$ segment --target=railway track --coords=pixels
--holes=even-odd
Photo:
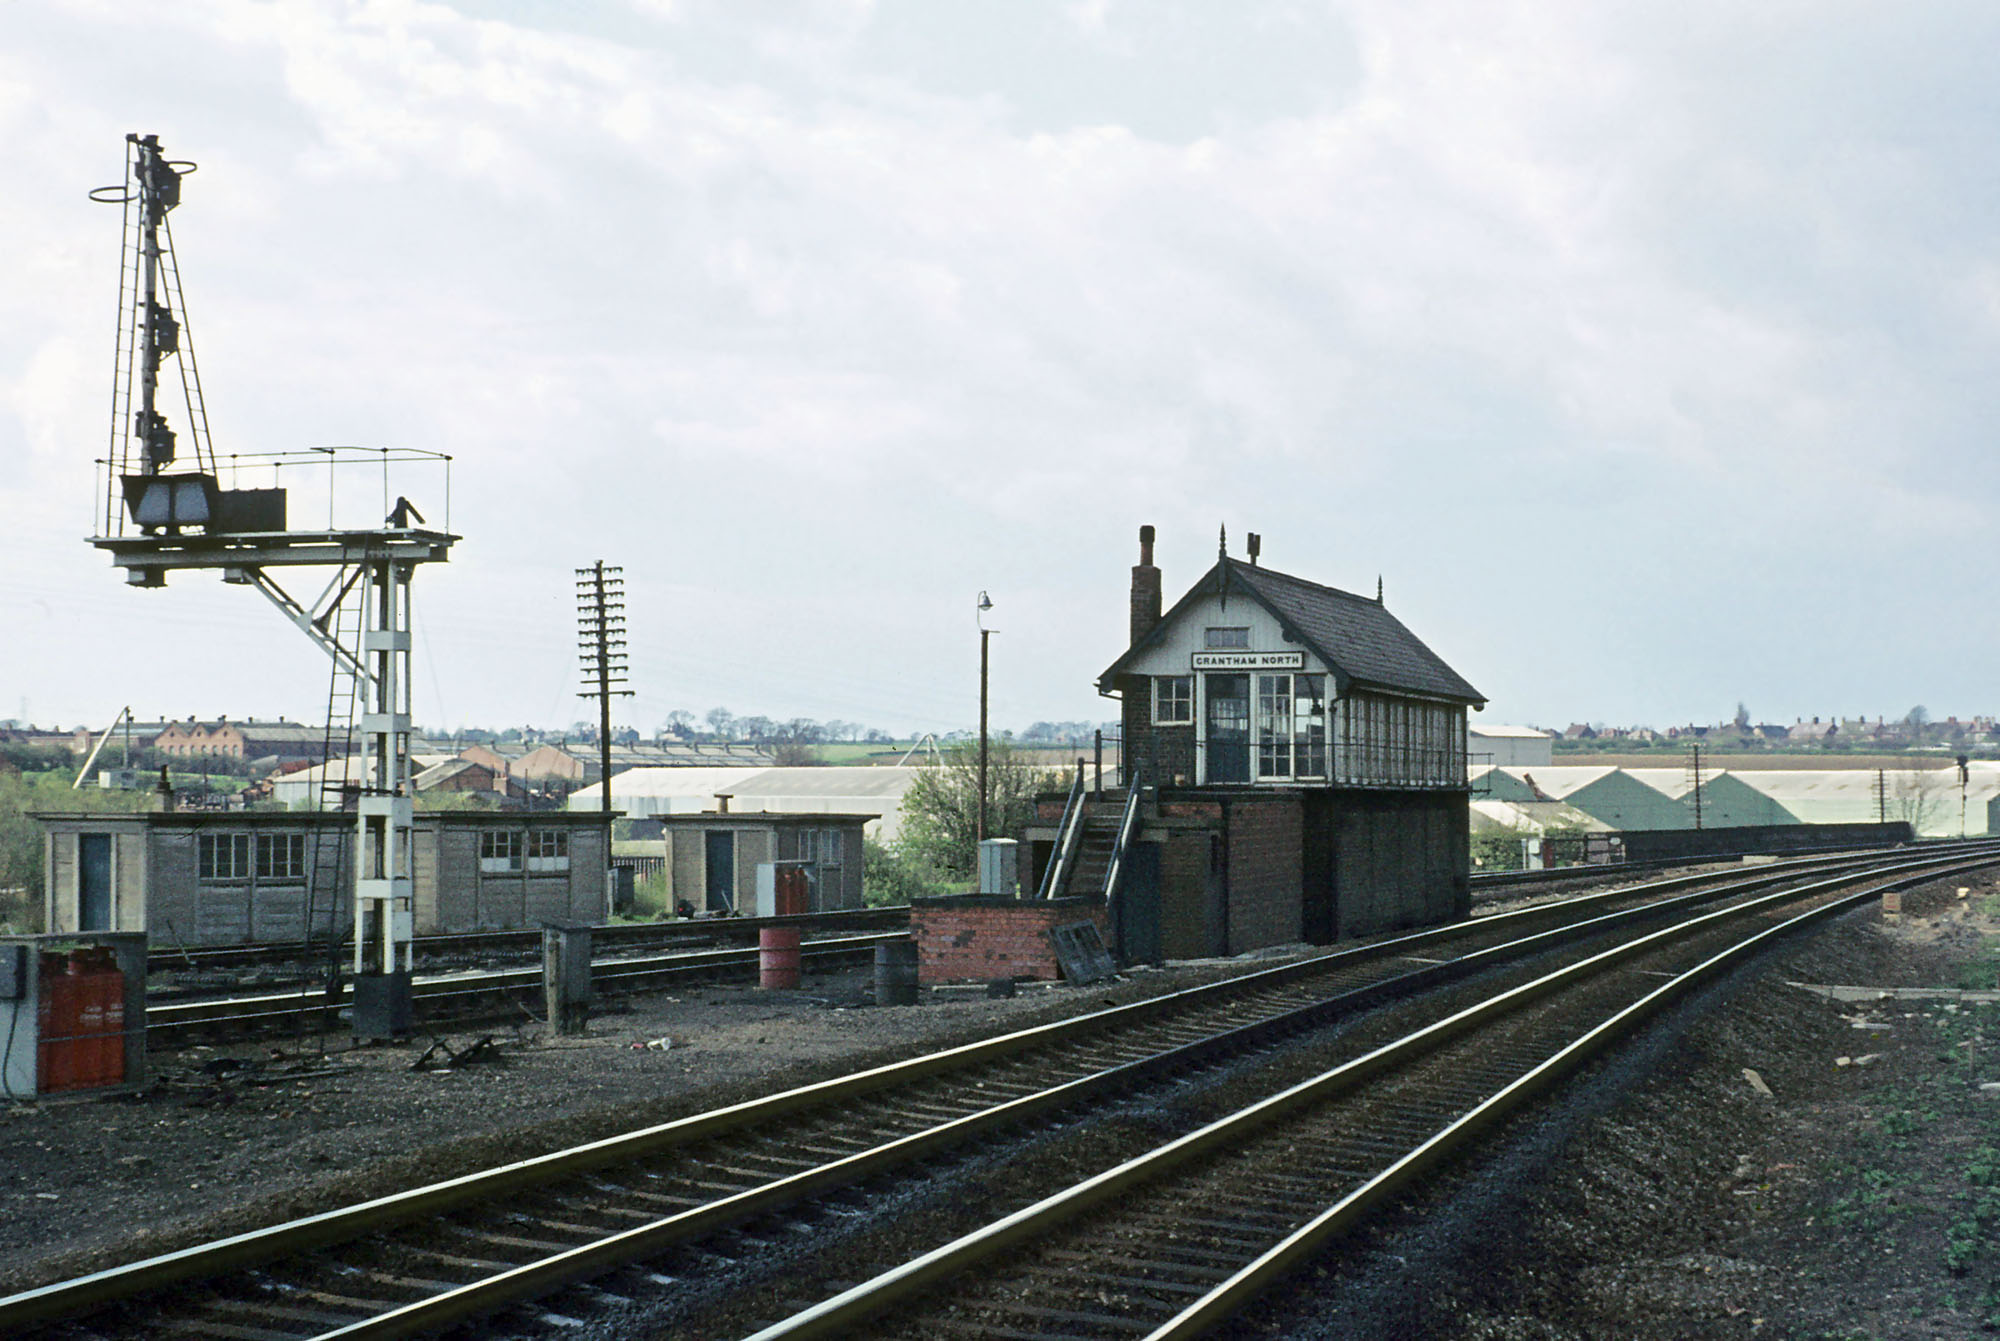
[[[1408,1056],[1447,1056],[1489,1096],[1528,1093],[1493,1068],[1521,1069],[1542,1043],[1471,1032],[1489,1021],[1543,1019],[1561,983],[1660,979],[1605,970],[1643,955],[1685,953],[1685,937],[1805,900],[1830,910],[1879,893],[1882,878],[1912,884],[2000,858],[1986,845],[1943,857],[1802,862],[1734,878],[1683,876],[1416,933],[924,1057],[0,1299],[0,1331],[67,1337],[188,1335],[272,1338],[418,1336],[507,1309],[484,1325],[494,1334],[537,1331],[540,1314],[517,1305],[556,1294],[556,1308],[635,1308],[699,1335],[725,1334],[693,1316],[727,1306],[703,1288],[718,1262],[753,1262],[774,1240],[794,1290],[831,1269],[795,1270],[798,1256],[955,1161],[1009,1147],[1026,1159],[1054,1133],[1131,1102],[1155,1103],[1223,1077],[1263,1091],[1242,1106],[1257,1115],[1220,1135],[1191,1131],[1168,1143],[1167,1166],[1193,1166],[1225,1146],[1340,1092],[1387,1115],[1380,1080]],[[841,1335],[979,1257],[887,1266],[877,1280],[800,1308],[771,1335]],[[1036,1223],[1035,1235],[1155,1182],[1156,1166],[1043,1196],[1070,1213]],[[1353,1052],[1309,1083],[1276,1090],[1272,1057],[1331,1027],[1331,1047]],[[1249,1269],[1289,1234],[1277,1212],[1241,1213],[1278,1243],[1214,1231],[1201,1290],[1215,1285],[1224,1240]],[[1019,1245],[1025,1232],[1013,1217],[970,1236],[981,1253]],[[1376,1131],[1435,1132],[1434,1117],[1462,1102],[1442,1097],[1418,1116],[1373,1124]],[[1419,1170],[1451,1145],[1418,1157],[1392,1156],[1388,1169]],[[1186,1303],[1191,1285],[1178,1279],[1146,1296]],[[1155,1220],[1188,1222],[1184,1189]],[[1410,1041],[1369,1039],[1389,1015]],[[1287,1137],[1317,1160],[1330,1136]],[[1087,1319],[1109,1307],[1101,1302],[1067,1310]],[[1223,1174],[1246,1188],[1275,1180]],[[1281,1171],[1305,1158],[1291,1153],[1269,1166]]]
[[[659,922],[609,923],[592,927],[593,944],[596,949],[629,952],[670,948],[690,948],[722,941],[740,941],[754,945],[763,927],[796,926],[806,935],[817,931],[884,929],[908,926],[908,905],[889,906],[760,918],[719,917]],[[210,973],[261,966],[297,966],[302,960],[323,963],[329,948],[322,942],[310,946],[290,942],[201,947],[153,946],[148,955],[148,973]],[[413,955],[420,961],[471,962],[497,955],[540,953],[542,932],[538,929],[431,934],[413,938]]]
[[[344,983],[330,996],[323,988],[148,1004],[147,1021],[148,1048],[168,1049],[217,1036],[237,1038],[334,1027],[353,996],[351,984]],[[472,972],[416,979],[412,989],[418,1021],[431,1028],[521,1016],[524,1002],[539,1001],[543,988],[543,971],[539,967]],[[720,949],[593,961],[592,989],[600,997],[660,990],[692,981],[756,972],[759,956],[756,949]],[[820,972],[872,961],[876,946],[904,937],[895,931],[805,940],[800,951],[802,966]]]

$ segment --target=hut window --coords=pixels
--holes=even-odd
[[[204,834],[198,838],[198,878],[205,880],[228,880],[247,879],[251,872],[251,843],[249,834],[228,834],[212,835]]]
[[[1155,705],[1154,720],[1156,724],[1191,724],[1193,720],[1193,675],[1155,677]]]
[[[305,858],[306,838],[304,834],[258,834],[256,842],[256,876],[261,881],[292,881],[305,879]]]
[[[523,833],[511,830],[488,830],[480,835],[480,868],[483,873],[504,873],[521,871],[523,858]]]
[[[570,868],[569,845],[569,830],[552,828],[531,830],[527,836],[527,869],[531,872],[567,872]]]
[[[1212,627],[1205,629],[1205,646],[1209,649],[1247,649],[1249,645],[1249,627]]]

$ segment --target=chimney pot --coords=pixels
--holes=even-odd
[[[1131,571],[1129,632],[1131,644],[1135,645],[1161,621],[1163,605],[1161,574],[1153,562],[1155,530],[1150,524],[1140,527],[1140,562]]]

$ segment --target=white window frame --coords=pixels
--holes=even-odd
[[[1247,650],[1250,646],[1250,630],[1248,626],[1207,626],[1204,631],[1204,647],[1209,650]]]
[[[567,873],[570,869],[570,834],[567,828],[541,828],[528,830],[526,837],[526,869],[530,874]]]
[[[518,873],[524,869],[524,832],[512,829],[488,829],[480,832],[480,869],[483,874],[501,874]]]
[[[1194,676],[1190,674],[1153,676],[1153,724],[1158,725],[1192,725],[1194,721]],[[1177,697],[1181,699],[1184,710],[1183,716],[1168,716],[1163,706],[1169,697],[1163,691],[1171,684],[1184,685],[1184,694]]]

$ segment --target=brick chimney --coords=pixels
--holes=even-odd
[[[1142,525],[1139,531],[1140,551],[1139,563],[1132,568],[1130,603],[1130,642],[1135,645],[1159,623],[1162,617],[1162,586],[1160,570],[1153,563],[1155,528],[1151,525]]]

